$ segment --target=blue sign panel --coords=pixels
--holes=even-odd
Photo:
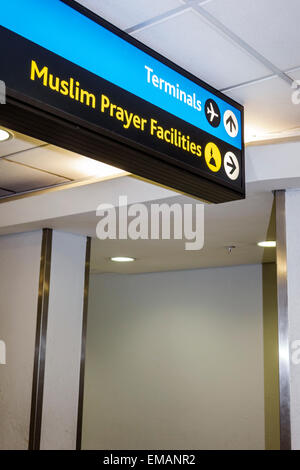
[[[59,0],[10,0],[1,5],[0,24],[5,27],[93,73],[197,127],[230,144],[238,149],[242,147],[241,112],[215,95],[116,35]],[[230,120],[231,113],[227,113],[229,117],[228,125],[223,118],[217,127],[213,127],[205,112],[205,102],[211,99],[216,103],[220,115],[224,117],[226,112],[230,111],[237,121]]]

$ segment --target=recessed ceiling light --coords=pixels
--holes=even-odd
[[[12,139],[12,134],[11,134],[7,131],[3,129],[0,129],[0,142],[3,142],[9,140],[11,137]]]
[[[257,245],[261,247],[267,248],[276,247],[276,241],[260,241],[262,242],[258,242]]]
[[[130,262],[135,261],[135,258],[131,257],[124,257],[118,256],[120,257],[111,257],[110,260],[114,262]]]

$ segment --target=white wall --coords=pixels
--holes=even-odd
[[[135,275],[91,275],[89,307],[83,433],[83,448],[88,449],[264,449],[264,423],[262,273],[260,265]]]
[[[299,245],[300,229],[299,218],[300,190],[288,190],[286,193],[286,230],[287,252],[287,257],[288,305],[288,319],[289,323],[288,332],[288,338],[290,346],[290,364],[291,420],[291,433],[292,449],[296,450],[300,450],[300,375],[299,352],[300,328],[300,292],[299,288],[300,268],[300,249]],[[281,353],[286,361],[287,352],[282,348]]]
[[[50,293],[49,301],[46,356],[41,436],[41,450],[51,449],[66,450],[76,449],[76,439],[81,349],[84,281],[86,246],[86,237],[54,231],[52,246]]]
[[[77,425],[80,362],[81,356],[83,300],[86,248],[86,237],[53,231],[46,353],[43,406],[42,411],[41,449],[75,449]],[[6,343],[7,351],[7,365],[0,365],[0,449],[28,449],[33,373],[36,327],[42,235],[42,231],[0,237],[0,339]]]
[[[0,340],[5,341],[7,350],[7,365],[0,365],[0,449],[27,449],[28,445],[31,401],[32,381],[36,326],[37,305],[40,264],[42,231],[6,236],[0,236]]]

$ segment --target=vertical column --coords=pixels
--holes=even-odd
[[[289,315],[288,308],[288,295],[287,272],[287,251],[286,228],[286,196],[285,191],[276,191],[276,232],[277,248],[276,252],[277,278],[278,319],[278,341],[279,363],[279,386],[280,408],[280,450],[289,450],[291,446],[290,411],[290,370],[289,347],[289,340],[288,319]]]
[[[88,237],[86,247],[85,272],[84,299],[83,307],[82,330],[81,357],[80,364],[79,391],[78,410],[77,425],[76,446],[76,450],[81,450],[82,440],[83,409],[84,388],[85,372],[85,362],[86,348],[87,326],[88,304],[89,289],[90,269],[91,243],[91,238]]]
[[[43,233],[41,249],[40,276],[39,275],[38,298],[37,308],[36,331],[35,350],[32,389],[31,414],[30,421],[29,444],[29,449],[35,450],[39,449],[40,444],[41,430],[42,410],[44,387],[45,363],[47,329],[48,319],[49,294],[50,280],[51,257],[52,251],[52,229],[44,229]]]
[[[41,409],[40,449],[76,449],[78,406],[82,400],[80,386],[84,385],[80,377],[80,372],[82,368],[82,357],[85,340],[82,336],[85,325],[84,308],[86,304],[87,290],[85,281],[86,267],[87,241],[86,237],[53,231],[51,263],[48,317],[48,325],[46,335],[45,371],[43,389],[43,397]]]
[[[0,237],[0,263],[1,267],[0,298],[1,305],[0,328],[0,339],[7,347],[7,364],[0,367],[0,449],[71,449],[80,448],[82,412],[85,345],[90,246],[90,239],[82,236],[45,229],[43,231]]]
[[[281,449],[300,449],[300,375],[299,352],[294,346],[299,348],[300,332],[300,265],[300,194],[300,190],[277,191],[276,197],[277,205],[277,230],[278,256],[277,260],[278,270],[278,287],[282,293],[278,292],[279,330],[280,389],[281,395]],[[286,246],[284,246],[284,234],[286,238]]]
[[[287,278],[288,288],[287,292],[288,296],[289,337],[290,351],[291,360],[290,365],[290,379],[291,401],[291,439],[292,449],[300,450],[300,375],[299,352],[300,328],[300,234],[300,190],[286,190],[286,226],[287,248]]]

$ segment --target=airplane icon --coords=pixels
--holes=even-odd
[[[216,102],[212,99],[208,99],[205,103],[205,112],[206,118],[209,123],[212,127],[218,127],[220,123],[221,119],[220,111],[218,106]]]
[[[210,115],[210,119],[209,119],[211,123],[213,121],[215,117],[219,117],[219,114],[215,112],[212,102],[210,102],[210,107],[211,108],[207,107],[207,114]]]

